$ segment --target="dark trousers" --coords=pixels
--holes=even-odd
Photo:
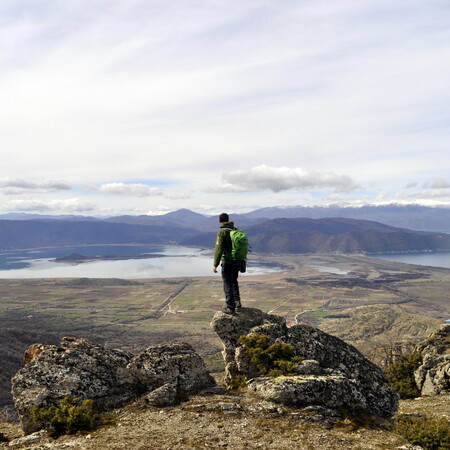
[[[230,309],[234,311],[236,307],[236,303],[240,301],[240,297],[238,281],[239,269],[239,264],[236,262],[223,262],[221,271],[223,282],[225,297],[226,306]]]

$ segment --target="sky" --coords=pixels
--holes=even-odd
[[[242,213],[269,206],[353,205],[403,203],[450,207],[450,2],[444,0],[87,0],[0,0],[0,213],[77,214],[93,216],[156,214],[187,208],[206,215],[224,211]]]

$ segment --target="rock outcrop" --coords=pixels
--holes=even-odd
[[[431,396],[445,393],[450,391],[450,324],[444,324],[422,344],[416,349],[422,353],[423,363],[415,372],[415,379],[422,396]]]
[[[207,371],[203,361],[190,345],[182,342],[169,345],[160,345],[149,348],[137,356],[120,350],[109,350],[82,338],[63,338],[59,346],[50,346],[34,345],[26,354],[27,364],[12,378],[12,392],[16,408],[19,414],[24,432],[28,434],[37,430],[41,425],[31,420],[30,410],[33,406],[46,407],[59,404],[60,400],[67,395],[84,399],[92,399],[96,410],[103,411],[122,406],[142,394],[153,391],[156,393],[149,402],[156,405],[174,404],[178,395],[193,393],[214,385],[214,381]]]
[[[224,346],[223,355],[225,363],[225,371],[227,380],[233,378],[241,373],[238,367],[238,360],[236,360],[236,349],[239,347],[237,342],[240,336],[248,334],[253,328],[263,324],[271,324],[285,326],[285,320],[280,316],[266,314],[255,308],[242,308],[237,316],[231,316],[221,313],[217,313],[213,318],[211,325],[214,330],[218,335]],[[257,372],[251,375],[257,376]]]
[[[398,394],[390,387],[382,370],[367,359],[354,347],[333,336],[307,325],[296,325],[287,329],[284,318],[251,308],[243,308],[234,316],[219,313],[215,315],[211,324],[223,343],[226,368],[226,378],[230,380],[241,374],[249,379],[247,387],[265,400],[298,407],[316,405],[356,413],[366,413],[387,419],[391,418],[398,408]],[[238,342],[239,336],[255,333],[268,335],[273,343],[280,342],[293,345],[296,355],[305,359],[299,364],[296,375],[279,377],[260,377],[258,368],[251,360],[243,347]]]

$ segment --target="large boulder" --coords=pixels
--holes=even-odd
[[[227,379],[233,378],[241,373],[237,367],[236,354],[236,350],[238,346],[238,340],[240,336],[248,334],[254,327],[264,324],[275,324],[286,329],[285,320],[281,317],[274,315],[267,314],[256,308],[241,308],[238,315],[233,316],[222,313],[216,313],[212,320],[211,325],[221,340],[224,348],[222,355],[223,355],[225,363],[225,371]]]
[[[178,392],[187,393],[197,392],[215,384],[213,379],[206,370],[204,362],[188,343],[182,342],[170,344],[163,344],[148,348],[139,355],[133,358],[127,367],[130,372],[138,382],[138,385],[148,392],[158,388],[166,384],[175,384]]]
[[[450,324],[444,324],[422,344],[416,349],[422,353],[423,363],[415,372],[415,379],[422,396],[433,396],[450,391]]]
[[[398,408],[398,395],[389,385],[387,379],[381,369],[363,356],[356,348],[333,336],[307,325],[296,325],[290,328],[286,327],[284,318],[275,315],[267,314],[252,308],[242,308],[236,316],[219,313],[215,315],[211,324],[223,343],[226,368],[226,379],[231,380],[240,374],[249,379],[248,385],[249,389],[266,400],[299,407],[316,405],[358,413],[363,412],[389,420]],[[259,377],[258,369],[249,357],[244,347],[238,343],[239,336],[256,333],[268,335],[271,343],[279,342],[293,345],[296,355],[305,359],[299,364],[296,375],[279,377]]]
[[[119,350],[109,350],[82,338],[63,338],[59,346],[49,346],[35,345],[26,352],[26,361],[30,361],[12,378],[12,392],[16,408],[21,420],[23,431],[27,434],[37,430],[42,426],[31,419],[30,410],[33,406],[46,407],[57,405],[67,395],[84,399],[94,399],[94,408],[99,411],[109,410],[123,405],[140,395],[168,385],[172,387],[169,403],[173,403],[174,397],[179,394],[196,392],[216,384],[205,368],[204,362],[188,343],[180,343],[150,347],[138,356]],[[158,401],[153,404],[161,404],[161,395]]]

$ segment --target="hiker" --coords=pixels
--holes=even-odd
[[[238,280],[238,276],[241,265],[241,261],[232,260],[232,241],[230,235],[230,231],[236,229],[233,222],[229,221],[229,217],[227,213],[222,213],[219,217],[220,229],[217,234],[216,241],[213,272],[217,274],[217,268],[221,262],[221,271],[225,296],[226,305],[222,308],[222,312],[229,314],[234,314],[235,310],[241,308]]]

